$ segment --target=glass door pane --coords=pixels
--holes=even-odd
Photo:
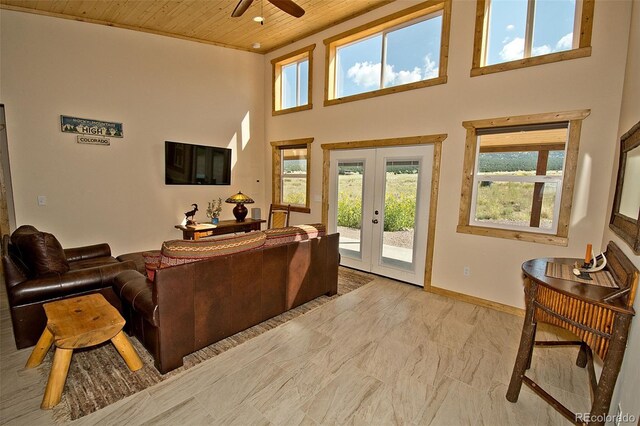
[[[364,175],[364,167],[365,165],[363,161],[352,161],[350,162],[338,162],[337,193],[338,197],[337,204],[337,230],[340,234],[339,242],[340,252],[343,256],[362,259],[362,230]]]
[[[382,239],[382,264],[406,270],[413,270],[415,246],[416,217],[418,193],[418,185],[420,173],[420,162],[416,160],[397,161],[387,160],[385,164],[384,200],[384,229]]]

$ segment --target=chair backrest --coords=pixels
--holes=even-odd
[[[280,228],[289,227],[290,205],[285,205],[271,204],[270,207],[268,221],[268,229]]]
[[[639,278],[639,271],[628,258],[614,242],[610,240],[605,253],[607,260],[607,265],[606,269],[612,274],[615,281],[620,287],[620,291],[614,293],[614,295],[619,294],[624,297],[625,303],[627,308],[632,308],[635,298],[637,290]]]

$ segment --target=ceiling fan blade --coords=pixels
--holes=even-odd
[[[231,15],[233,17],[238,17],[242,16],[251,5],[253,1],[254,0],[240,0]]]
[[[305,13],[304,9],[303,9],[291,0],[267,0],[272,4],[283,11],[297,18],[302,17]]]

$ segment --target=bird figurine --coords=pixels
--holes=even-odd
[[[185,212],[185,217],[187,221],[187,225],[193,225],[197,223],[194,221],[194,217],[196,213],[198,210],[198,205],[196,204],[192,204],[193,208],[194,207],[191,211]]]

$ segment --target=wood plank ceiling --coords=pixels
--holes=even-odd
[[[394,0],[294,0],[307,12],[300,18],[294,18],[274,6],[266,0],[255,0],[242,17],[232,19],[231,14],[237,4],[236,0],[34,0],[0,0],[0,8],[21,11],[118,27],[262,53],[266,53],[391,2]],[[264,25],[254,22],[252,18],[261,14],[265,19]],[[261,48],[251,48],[255,42],[260,43]]]

